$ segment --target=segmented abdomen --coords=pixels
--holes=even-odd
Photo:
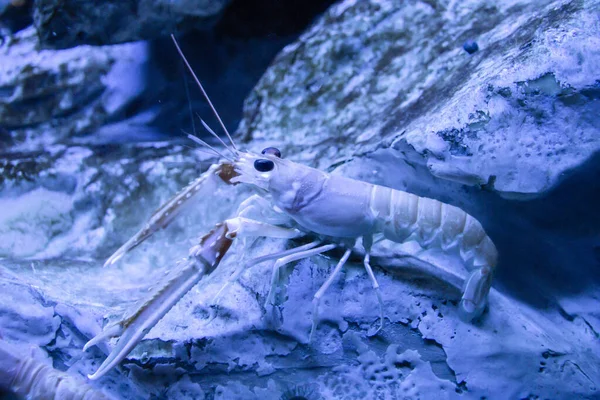
[[[493,243],[477,220],[459,208],[436,200],[381,186],[373,185],[371,193],[370,206],[372,211],[379,221],[379,228],[386,238],[399,243],[408,240],[416,240],[422,248],[439,247],[446,251],[457,249],[464,261],[474,266],[480,266],[487,265],[494,268],[497,261],[497,251]]]

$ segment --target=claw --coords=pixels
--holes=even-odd
[[[209,182],[216,184],[217,177],[224,182],[230,184],[231,179],[235,173],[229,164],[220,164],[216,165],[212,165],[209,169],[154,212],[145,226],[123,245],[111,256],[107,260],[104,265],[105,267],[114,264],[127,253],[132,250],[158,231],[167,227],[169,223],[175,219],[187,206],[193,202],[189,201]]]
[[[226,224],[218,224],[215,228],[201,239],[199,244],[191,248],[189,256],[172,278],[148,300],[139,307],[130,315],[107,329],[92,339],[84,346],[85,350],[110,337],[120,336],[117,344],[96,372],[87,377],[92,380],[99,379],[126,357],[131,351],[171,308],[200,280],[214,271],[231,245],[233,237]]]
[[[167,226],[156,226],[149,222],[144,229],[141,230],[137,233],[129,240],[123,245],[112,255],[107,259],[103,266],[106,267],[114,264],[128,252],[135,248],[149,237],[158,230]]]
[[[83,348],[83,351],[87,351],[87,349],[93,346],[106,339],[119,336],[123,332],[123,328],[120,323],[118,323],[106,329],[86,343]]]

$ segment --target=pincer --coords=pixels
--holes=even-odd
[[[151,216],[142,229],[141,229],[105,261],[105,267],[115,263],[126,254],[142,243],[156,232],[167,227],[176,217],[192,203],[192,199],[196,197],[199,193],[214,190],[215,186],[222,182],[228,184],[232,184],[231,179],[236,175],[233,165],[223,161],[223,163],[213,164],[209,169],[157,209]]]
[[[90,340],[84,347],[84,351],[104,340],[113,337],[119,337],[117,344],[96,372],[87,377],[92,380],[100,378],[125,358],[159,320],[195,285],[204,277],[211,274],[219,264],[231,246],[235,233],[229,232],[227,224],[221,223],[199,240],[198,244],[191,248],[188,256],[179,264],[171,277],[149,298],[136,308],[133,312],[114,324],[106,328],[99,334]]]

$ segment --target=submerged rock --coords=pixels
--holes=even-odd
[[[481,204],[498,219],[483,214],[483,220],[499,246],[502,259],[490,298],[490,308],[481,320],[469,325],[459,320],[456,307],[465,270],[461,265],[445,264],[443,269],[457,272],[449,280],[442,270],[425,270],[405,265],[400,254],[411,248],[389,244],[375,247],[373,261],[385,305],[386,322],[383,330],[372,337],[378,318],[377,301],[359,258],[352,259],[322,300],[316,340],[307,344],[312,312],[311,298],[333,269],[339,254],[305,260],[283,272],[275,306],[263,306],[270,286],[270,263],[249,266],[237,283],[229,286],[216,307],[212,298],[243,261],[299,244],[277,240],[260,240],[245,247],[238,240],[211,279],[201,281],[156,325],[123,364],[94,384],[124,398],[145,398],[168,391],[173,398],[186,393],[193,397],[278,399],[285,393],[312,393],[317,398],[394,398],[408,393],[421,398],[434,393],[442,398],[517,397],[575,394],[585,398],[598,389],[598,320],[593,305],[597,294],[592,264],[587,258],[590,238],[585,233],[600,220],[597,211],[589,221],[555,222],[563,227],[561,231],[539,217],[565,201],[562,193],[551,195],[542,202],[527,202],[517,206],[492,194],[482,196],[431,176],[425,167],[416,167],[389,155],[389,150],[345,164],[342,172],[352,177],[388,169],[382,183],[396,187],[406,184],[436,195],[459,194],[458,201],[482,214]],[[234,214],[240,202],[251,194],[242,187],[208,188],[181,219],[110,268],[100,268],[106,256],[134,233],[157,205],[205,168],[201,155],[178,146],[145,145],[141,146],[58,147],[37,159],[39,166],[24,157],[12,160],[2,185],[2,209],[9,210],[2,241],[30,232],[20,243],[4,249],[0,278],[9,300],[1,304],[0,314],[9,316],[0,325],[5,338],[38,344],[53,357],[54,365],[73,374],[92,374],[112,346],[108,345],[81,352],[84,343],[157,289],[198,237],[216,222]],[[578,197],[589,178],[581,177],[563,191]],[[41,219],[59,203],[68,223],[56,224],[61,217]],[[15,251],[42,242],[37,250],[27,255]],[[573,272],[572,252],[577,251],[578,273]],[[423,253],[419,257],[435,263],[435,254]],[[38,330],[26,327],[30,318],[36,318]],[[57,232],[38,235],[46,227],[56,226]],[[590,209],[593,204],[579,203],[573,209]],[[562,267],[569,268],[567,277],[560,274]],[[41,196],[46,204],[31,200]],[[579,231],[582,238],[569,237]]]
[[[140,42],[109,47],[96,47],[84,46],[73,49],[59,51],[49,50],[39,50],[39,43],[34,29],[30,27],[7,39],[0,48],[0,148],[17,150],[30,150],[63,141],[67,138],[89,134],[105,124],[119,118],[129,104],[139,96],[144,86],[144,64],[146,60],[146,45]]]
[[[99,44],[81,37],[72,37],[72,41],[62,47],[80,46],[63,50],[48,50],[32,27],[21,33],[6,36],[0,43],[0,148],[18,150],[40,149],[44,145],[59,143],[66,144],[116,143],[163,140],[182,137],[181,129],[202,133],[195,112],[210,121],[212,116],[204,99],[187,73],[167,33],[186,31],[185,26],[170,28],[158,24],[144,33],[153,41],[95,47],[80,44]],[[274,5],[267,1],[255,0],[251,2],[233,2],[217,25],[189,32],[178,39],[189,60],[203,80],[208,92],[219,109],[226,125],[232,132],[240,121],[243,100],[279,50],[295,39],[312,18],[329,4],[332,0],[313,0],[304,3],[301,11],[289,3]],[[74,18],[78,24],[102,27],[106,23],[115,23],[96,9],[93,16],[85,13],[89,4],[66,2],[53,14],[55,18]],[[103,31],[109,45],[119,32]],[[75,25],[68,25],[65,34],[76,34]],[[65,13],[71,7],[83,7],[82,12]],[[193,6],[185,12],[194,13]],[[135,23],[130,29],[140,28]],[[163,18],[177,17],[165,14]],[[42,1],[35,4],[43,8]]]
[[[239,145],[258,151],[274,145],[288,158],[352,177],[438,199],[461,207],[479,219],[499,249],[500,258],[487,312],[475,323],[462,323],[456,309],[465,268],[407,244],[378,243],[372,260],[385,305],[385,327],[377,334],[378,304],[359,257],[353,258],[322,299],[315,341],[308,343],[314,294],[332,271],[341,254],[312,257],[282,271],[274,305],[265,305],[271,277],[270,263],[251,265],[214,305],[214,296],[243,261],[302,243],[262,239],[235,244],[210,280],[202,280],[165,316],[121,365],[94,384],[124,398],[173,397],[276,400],[298,396],[309,398],[595,398],[600,386],[598,227],[599,170],[598,99],[598,1],[505,2],[492,5],[481,1],[443,2],[343,1],[330,8],[301,38],[280,54],[246,102],[245,116],[236,137]],[[211,159],[183,146],[149,143],[145,145],[54,146],[38,152],[13,152],[0,159],[0,243],[0,283],[10,299],[0,303],[0,334],[12,340],[36,343],[51,357],[55,368],[84,375],[95,371],[114,342],[81,352],[84,343],[161,285],[197,238],[216,222],[235,214],[240,202],[252,193],[241,185],[207,189],[183,217],[110,268],[100,268],[105,258],[141,226],[154,208],[207,168]],[[437,268],[406,265],[403,253],[415,254]],[[461,45],[471,37],[479,43],[480,51],[468,56]],[[40,329],[29,330],[25,320],[36,319]]]
[[[247,99],[241,132],[247,140],[280,144],[291,157],[321,166],[342,163],[355,156],[381,148],[393,148],[401,159],[409,151],[436,176],[472,185],[484,185],[504,196],[525,198],[542,194],[555,186],[566,171],[575,168],[600,149],[600,127],[597,116],[600,74],[595,66],[600,63],[598,14],[600,7],[598,1],[511,1],[491,4],[479,1],[447,2],[344,1],[332,8],[295,43],[284,49]],[[482,49],[469,57],[461,47],[468,38],[476,39]]]
[[[146,40],[164,36],[179,30],[188,30],[192,28],[211,28],[218,20],[229,0],[191,1],[187,0],[167,1],[162,0],[106,1],[100,6],[96,3],[71,0],[65,1],[44,0],[35,2],[34,23],[39,34],[43,47],[66,48],[81,44],[104,45],[133,41]]]
[[[122,243],[148,218],[153,210],[210,165],[211,158],[183,146],[148,143],[149,144],[124,146],[108,145],[67,147],[60,145],[48,147],[46,151],[35,152],[7,153],[0,161],[0,202],[5,211],[0,216],[0,256],[16,259],[27,257],[41,259],[57,257],[66,258],[87,258],[106,257],[115,245]],[[207,212],[199,212],[205,217]]]

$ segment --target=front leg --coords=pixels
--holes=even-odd
[[[276,238],[295,238],[303,235],[299,230],[289,228],[282,228],[274,225],[282,225],[291,223],[291,219],[288,215],[275,208],[269,201],[262,197],[255,194],[243,201],[239,206],[236,214],[237,218],[229,220],[232,226],[238,226],[242,229],[238,234],[242,239],[242,246],[246,249],[246,239],[251,238],[263,237]],[[216,305],[219,297],[229,285],[236,281],[247,267],[281,256],[287,255],[288,251],[284,252],[257,258],[249,261],[242,259],[239,265],[214,297],[213,302]],[[284,232],[287,229],[288,235]]]
[[[273,225],[268,223],[242,217],[237,217],[225,221],[228,227],[229,231],[227,234],[229,238],[258,237],[280,238],[287,239],[297,238],[305,235],[305,233],[295,228],[286,228]]]
[[[291,223],[291,218],[286,214],[279,210],[266,199],[256,194],[254,194],[242,202],[238,208],[236,215],[240,217],[243,217],[266,222],[275,225],[282,225]]]
[[[219,164],[217,165],[212,165],[209,169],[161,206],[154,212],[144,226],[112,255],[106,261],[104,265],[106,267],[115,263],[126,254],[142,243],[159,230],[165,228],[183,211],[192,203],[192,199],[200,193],[207,190],[215,190],[216,186],[221,182],[229,183],[227,179],[228,164]]]
[[[111,337],[119,337],[117,344],[96,372],[88,377],[97,380],[124,359],[143,338],[185,294],[205,276],[210,275],[217,267],[229,249],[234,238],[248,236],[268,236],[280,238],[294,238],[304,234],[296,229],[279,227],[241,217],[237,217],[216,225],[214,229],[200,239],[199,243],[191,248],[188,256],[175,270],[164,285],[157,290],[146,300],[120,321],[106,328],[99,334],[90,340],[84,347],[84,351],[102,341]]]

